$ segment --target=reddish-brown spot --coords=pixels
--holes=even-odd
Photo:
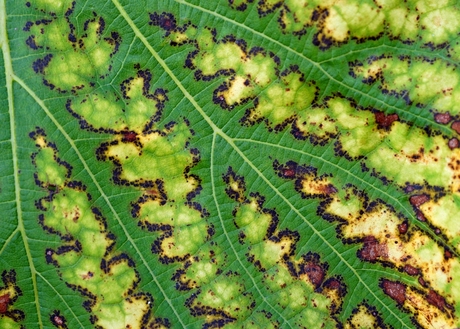
[[[423,277],[420,276],[418,279],[419,284],[424,287],[428,286],[426,285],[428,284],[424,281]]]
[[[408,224],[407,222],[403,222],[403,223],[398,225],[398,229],[400,234],[405,234],[407,232],[408,228]]]
[[[341,288],[341,284],[338,280],[332,279],[333,280],[328,280],[326,286],[328,288],[334,290],[339,290]]]
[[[438,123],[442,124],[446,124],[450,122],[452,119],[452,118],[449,113],[450,112],[445,112],[447,113],[438,113],[434,114],[434,120]]]
[[[446,306],[446,302],[445,299],[433,290],[430,290],[430,291],[426,297],[426,300],[432,305],[443,311],[444,311]]]
[[[406,294],[405,296],[406,289],[405,285],[399,282],[396,282],[384,279],[383,281],[382,279],[382,286],[384,293],[391,297],[394,300],[399,304],[402,305],[406,299]]]
[[[455,138],[452,138],[448,141],[448,145],[450,149],[454,149],[459,147],[460,145],[460,143],[458,139],[454,137]]]
[[[282,172],[283,177],[288,178],[294,178],[295,176],[295,169],[289,168],[284,168],[286,169],[282,169],[281,174]]]
[[[452,129],[456,131],[456,132],[460,134],[460,121],[454,121],[451,126]]]
[[[424,222],[426,221],[426,219],[424,215],[421,211],[417,210],[416,213],[416,217],[419,221]]]
[[[3,314],[7,312],[8,305],[10,301],[10,298],[9,293],[3,294],[5,295],[0,296],[0,314]]]
[[[154,196],[158,196],[159,194],[159,192],[155,189],[148,189],[144,192],[148,195]]]
[[[404,271],[408,274],[412,276],[418,275],[419,274],[419,270],[416,268],[408,264],[404,266]]]
[[[379,127],[384,128],[389,128],[393,122],[398,120],[399,118],[397,114],[392,114],[386,115],[382,112],[380,111],[378,111],[374,113],[375,117],[375,119]]]
[[[135,132],[131,131],[125,131],[124,133],[123,131],[123,136],[122,141],[125,142],[135,142],[137,138],[137,134]]]
[[[430,197],[429,196],[425,194],[420,194],[422,195],[415,195],[411,196],[409,200],[412,205],[417,208],[421,205],[429,201],[430,199]]]
[[[323,194],[328,195],[332,194],[337,193],[338,190],[331,184],[327,184],[329,185],[323,186],[320,189],[320,190]]]
[[[363,260],[372,262],[377,260],[379,257],[388,258],[388,246],[385,244],[381,244],[376,240],[374,236],[368,236],[364,238],[364,244],[362,249],[358,251],[358,256]]]
[[[57,315],[56,314],[53,318],[54,325],[55,324],[61,326],[65,323],[64,322],[63,318]]]
[[[316,288],[320,286],[324,279],[325,274],[323,268],[319,265],[312,262],[308,262],[305,266],[304,269],[310,281]]]
[[[445,250],[444,255],[445,258],[448,259],[452,258],[453,255],[452,254],[449,250]]]

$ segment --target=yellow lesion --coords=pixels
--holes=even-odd
[[[63,15],[65,11],[66,11],[73,6],[72,5],[73,0],[36,0],[32,1],[29,1],[33,4],[32,5],[47,12],[51,12],[55,13],[59,15]]]
[[[46,81],[59,90],[66,91],[75,91],[84,89],[88,90],[88,83],[93,82],[108,71],[112,55],[115,50],[117,41],[110,38],[103,38],[100,33],[101,25],[99,19],[94,19],[87,22],[83,36],[77,35],[78,28],[71,29],[69,23],[63,15],[56,15],[44,24],[35,24],[31,26],[30,30],[35,42],[36,46],[45,48],[48,53],[53,55],[47,66],[43,68],[42,72]],[[72,5],[70,1],[49,1],[43,0],[38,2],[38,7],[43,6],[52,12],[56,10],[57,12],[66,11],[70,9]]]
[[[345,211],[335,212],[336,205],[341,203],[341,199],[337,199],[326,208],[326,212],[338,216],[342,213],[342,218],[347,222],[340,228],[344,238],[353,239],[362,239],[371,235],[380,246],[385,246],[385,254],[379,255],[380,259],[401,269],[408,265],[418,270],[424,281],[428,284],[430,288],[419,287],[412,289],[413,293],[425,295],[432,289],[438,292],[445,298],[446,302],[456,307],[455,302],[460,294],[460,262],[456,257],[446,258],[444,249],[425,233],[415,228],[410,228],[408,232],[403,235],[399,232],[399,227],[402,223],[402,219],[390,208],[383,204],[373,207],[371,211],[364,209],[362,214],[356,210],[356,206],[351,208],[344,206]],[[418,298],[414,295],[408,294],[404,306],[417,313],[417,319],[423,324],[427,323],[424,318],[431,318],[432,323],[447,323],[449,328],[457,326],[460,313],[457,309],[452,312],[446,308],[447,312],[443,312],[424,301],[422,296]],[[347,214],[346,208],[350,209]],[[435,318],[431,314],[436,314]]]
[[[118,144],[108,146],[104,157],[116,160],[122,170],[120,178],[131,182],[140,181],[155,181],[158,179],[164,180],[164,187],[169,198],[173,200],[178,198],[184,199],[186,194],[197,188],[199,182],[192,176],[184,176],[185,168],[192,166],[194,159],[192,154],[186,148],[186,144],[191,136],[190,128],[184,123],[179,123],[170,128],[165,134],[158,132],[145,133],[137,136],[141,146],[130,143],[119,142]]]
[[[276,303],[284,309],[284,316],[295,318],[296,323],[304,325],[324,325],[324,328],[335,328],[336,323],[330,315],[339,309],[343,298],[340,294],[339,289],[322,286],[327,275],[325,265],[319,263],[319,256],[311,254],[300,257],[294,254],[298,237],[296,233],[285,230],[281,231],[277,226],[277,220],[275,213],[263,208],[264,198],[258,194],[251,194],[246,198],[245,184],[243,179],[235,174],[229,168],[229,172],[223,177],[228,187],[227,192],[231,198],[240,203],[233,212],[235,225],[244,234],[240,236],[240,241],[249,244],[247,256],[254,265],[264,273],[263,282],[269,288]],[[314,271],[317,276],[310,277],[310,271]],[[321,286],[320,292],[315,290]],[[306,266],[311,270],[305,270]],[[342,284],[337,281],[338,285]]]
[[[202,220],[201,222],[194,224],[179,226],[174,227],[173,232],[171,237],[168,237],[162,240],[161,245],[162,255],[169,258],[182,257],[195,254],[204,243],[205,243],[207,235],[207,223]],[[189,211],[193,211],[190,208]]]
[[[379,81],[383,89],[396,91],[398,93],[408,92],[408,95],[411,101],[424,104],[431,103],[434,108],[439,112],[449,112],[457,115],[460,111],[458,104],[460,101],[460,92],[457,87],[459,80],[459,76],[454,67],[440,60],[436,60],[432,62],[419,58],[402,60],[397,58],[389,57],[390,58],[379,59],[369,64],[365,62],[363,66],[354,66],[353,70],[355,74],[365,79],[372,78],[376,79],[382,77],[384,82]]]
[[[449,194],[437,200],[431,200],[421,205],[420,209],[423,213],[426,219],[436,227],[441,229],[443,233],[447,238],[451,246],[458,252],[460,252],[460,227],[458,224],[457,214],[460,213],[460,198],[457,192],[454,194]]]
[[[385,329],[388,327],[383,324],[383,320],[378,318],[369,308],[364,305],[359,305],[357,309],[353,313],[345,324],[344,329],[354,329],[358,328],[361,329]]]
[[[72,168],[64,162],[57,163],[58,156],[57,149],[47,142],[43,131],[38,129],[31,135],[39,149],[33,158],[38,174],[38,185],[43,186],[54,184],[54,189],[48,192],[50,196],[40,199],[39,203],[43,211],[41,222],[44,229],[51,233],[58,233],[63,239],[63,247],[56,250],[47,249],[47,260],[53,264],[57,265],[62,279],[70,286],[91,299],[90,309],[95,318],[95,325],[102,328],[144,328],[148,321],[155,321],[154,317],[146,318],[150,310],[150,298],[134,289],[139,278],[128,257],[110,249],[114,243],[112,235],[107,231],[99,210],[95,209],[83,187],[70,179],[69,175]],[[39,175],[45,168],[61,168],[56,175]],[[50,176],[59,178],[50,180]]]
[[[46,146],[43,142],[38,141],[38,145],[40,145],[41,149],[37,154],[34,160],[36,165],[39,169],[37,171],[38,179],[43,182],[47,185],[51,185],[60,186],[65,182],[67,173],[67,168],[60,164],[56,162],[54,151],[52,148]]]
[[[264,214],[257,211],[259,207],[256,199],[252,199],[248,204],[244,204],[238,208],[235,214],[235,222],[238,227],[241,228],[244,233],[246,238],[250,244],[254,244],[262,242],[263,238],[265,237],[267,230],[272,220],[271,216],[268,214]]]

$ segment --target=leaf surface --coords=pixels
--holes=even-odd
[[[460,7],[454,2],[260,0],[184,1],[97,1],[41,0],[0,2],[0,113],[1,117],[0,202],[1,223],[0,238],[0,328],[455,328],[460,326],[460,226],[457,218],[460,208],[460,141],[458,42]]]

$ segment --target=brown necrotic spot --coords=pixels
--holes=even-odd
[[[404,266],[404,271],[408,274],[412,276],[418,275],[419,274],[419,270],[416,268],[408,264]]]
[[[444,124],[448,124],[452,119],[452,118],[449,112],[445,112],[447,113],[435,113],[434,115],[434,119],[437,123]]]
[[[460,121],[454,121],[451,126],[451,128],[459,134],[460,134]]]
[[[404,303],[406,299],[406,286],[400,282],[396,282],[385,279],[383,279],[380,283],[380,287],[383,289],[384,293],[391,297],[394,300],[400,305],[404,304]]]
[[[442,311],[445,311],[446,307],[451,308],[451,306],[447,304],[444,298],[445,297],[443,297],[433,290],[430,290],[426,297],[426,300],[432,305],[436,307]]]
[[[405,234],[407,232],[408,228],[408,226],[409,226],[407,221],[404,221],[404,222],[398,225],[398,230],[400,234]]]
[[[122,141],[126,143],[132,143],[136,141],[137,140],[137,136],[136,132],[132,131],[123,131],[122,134]]]
[[[395,120],[396,122],[399,118],[397,114],[393,114],[385,115],[386,114],[380,111],[376,111],[374,114],[376,122],[380,128],[388,129]]]
[[[378,242],[374,236],[368,236],[364,238],[364,244],[362,249],[358,251],[358,257],[365,261],[374,262],[379,258],[388,258],[388,245]]]
[[[317,288],[321,285],[323,281],[325,276],[325,272],[323,268],[319,265],[313,262],[309,261],[304,266],[304,270],[308,277],[311,283]]]
[[[0,314],[4,314],[7,312],[8,306],[10,302],[10,297],[9,293],[3,294],[5,295],[0,296]]]
[[[430,199],[429,195],[425,194],[418,194],[420,195],[415,195],[411,196],[409,200],[412,206],[413,206],[416,208],[418,208],[423,204],[429,201]]]
[[[458,139],[454,137],[455,138],[452,138],[448,141],[448,145],[450,149],[454,149],[459,147],[460,145],[460,143]]]

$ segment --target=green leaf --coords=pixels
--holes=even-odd
[[[349,0],[345,1],[267,0],[188,0],[138,1],[0,0],[0,215],[0,328],[453,328],[460,327],[460,141],[459,44],[460,6],[454,1]]]

